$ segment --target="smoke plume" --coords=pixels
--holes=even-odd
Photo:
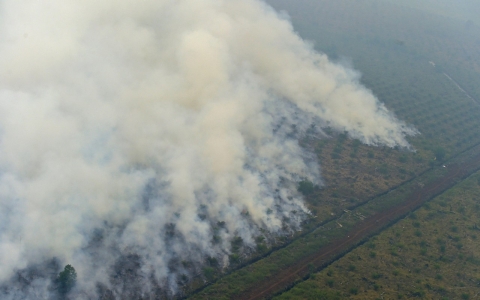
[[[207,257],[214,257],[226,267],[233,237],[241,237],[245,245],[253,246],[255,237],[264,233],[275,234],[296,229],[309,212],[296,189],[297,182],[303,179],[319,182],[319,165],[299,146],[296,138],[315,124],[317,129],[328,126],[369,144],[408,147],[405,137],[416,131],[397,120],[359,81],[358,73],[331,62],[298,36],[287,19],[259,0],[105,0],[63,1],[1,0],[0,8],[0,283],[11,285],[20,272],[48,269],[48,265],[72,264],[77,269],[79,298],[93,297],[99,283],[120,295],[112,276],[122,258],[128,257],[136,263],[145,282],[141,288],[144,294],[155,288],[153,282],[170,293],[177,292],[179,279],[194,276],[191,265],[202,264]],[[47,297],[51,283],[48,277],[30,276],[28,289],[4,289],[2,299]]]

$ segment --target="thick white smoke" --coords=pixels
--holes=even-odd
[[[137,255],[146,278],[152,275],[159,284],[175,291],[176,277],[189,272],[180,265],[173,271],[169,262],[186,260],[201,263],[207,255],[224,259],[229,253],[231,239],[237,235],[250,245],[261,228],[273,233],[281,231],[286,221],[291,228],[297,227],[307,211],[294,185],[303,177],[319,182],[318,166],[307,158],[295,139],[296,133],[304,131],[313,124],[332,127],[366,143],[408,147],[405,136],[416,132],[396,120],[372,94],[358,83],[358,75],[353,71],[332,63],[295,34],[289,22],[259,0],[82,0],[0,0],[0,282],[6,282],[19,270],[55,258],[63,264],[71,263],[78,271],[78,288],[88,294],[97,281],[111,287],[109,276],[116,262],[123,256]],[[46,284],[39,280],[37,292],[41,294]],[[218,222],[225,222],[224,226],[212,227]],[[218,239],[212,243],[214,231]]]

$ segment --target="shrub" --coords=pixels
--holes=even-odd
[[[231,242],[232,252],[238,252],[240,248],[243,244],[243,239],[240,237],[235,237]]]
[[[215,273],[215,272],[214,268],[210,267],[205,267],[203,270],[204,275],[206,279],[210,281],[214,279]]]
[[[378,170],[381,174],[385,174],[384,175],[388,173],[388,168],[387,164],[382,164],[379,168],[378,166]]]
[[[230,263],[234,264],[239,263],[240,259],[239,255],[237,254],[231,254],[229,257]]]
[[[315,189],[314,184],[311,182],[307,180],[302,180],[301,182],[300,180],[298,187],[298,191],[302,193],[305,196],[307,196],[313,193]]]
[[[259,243],[261,244],[257,244],[257,251],[261,253],[266,252],[268,249],[267,245],[263,243]]]
[[[207,260],[208,265],[212,266],[213,267],[217,267],[218,265],[218,260],[214,257],[208,257]]]
[[[422,290],[418,290],[414,292],[413,291],[412,296],[417,297],[421,297],[421,298],[425,296],[425,292]]]

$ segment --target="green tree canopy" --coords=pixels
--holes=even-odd
[[[65,266],[63,271],[59,273],[57,280],[58,285],[58,289],[61,294],[65,294],[69,292],[72,289],[76,282],[77,276],[75,269],[69,264]]]
[[[315,188],[314,184],[311,182],[307,180],[302,180],[304,181],[299,182],[298,189],[299,192],[306,196],[311,194],[314,192]]]

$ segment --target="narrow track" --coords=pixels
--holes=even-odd
[[[370,235],[422,205],[424,203],[455,185],[457,181],[465,178],[480,169],[480,153],[467,161],[460,164],[449,165],[447,174],[431,183],[412,192],[403,203],[399,205],[373,215],[362,221],[357,224],[356,228],[351,231],[344,237],[329,244],[313,254],[301,260],[296,264],[261,282],[254,288],[238,296],[234,299],[249,300],[262,299],[270,297],[276,293],[289,287],[296,281],[304,278],[308,275],[311,264],[316,268],[324,267],[326,262],[329,262],[337,258],[343,253],[356,245]]]
[[[465,94],[465,96],[471,100],[472,100],[473,103],[480,106],[480,102],[478,101],[473,97],[464,89],[463,89],[461,85],[448,74],[444,72],[442,73],[458,88],[461,92]]]

